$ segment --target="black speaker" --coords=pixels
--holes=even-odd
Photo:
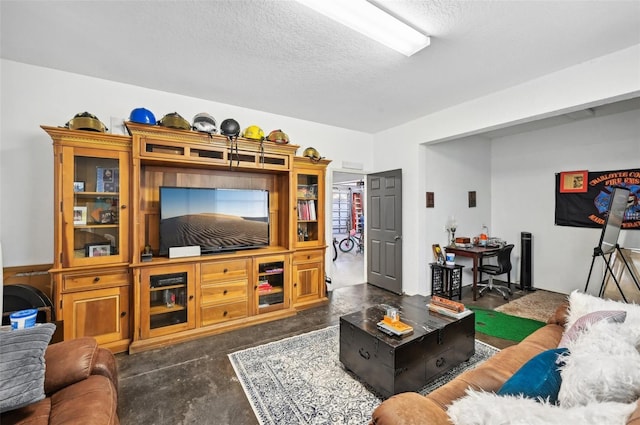
[[[533,291],[532,284],[532,234],[528,232],[521,232],[521,256],[520,279],[520,289],[524,291]]]

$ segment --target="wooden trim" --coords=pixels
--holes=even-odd
[[[37,288],[49,297],[53,301],[52,281],[49,272],[53,264],[42,264],[38,265],[29,265],[3,268],[3,285],[20,284],[25,284]]]

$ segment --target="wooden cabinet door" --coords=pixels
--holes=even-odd
[[[292,278],[292,298],[294,307],[298,308],[308,303],[316,303],[325,297],[324,282],[324,251],[320,250],[315,251],[306,251],[296,252],[293,257]]]
[[[121,286],[96,290],[67,293],[62,295],[64,328],[64,339],[67,340],[85,336],[94,337],[101,346],[109,346],[123,340],[129,340],[129,286]]]
[[[146,268],[141,270],[140,275],[139,301],[138,305],[140,310],[140,334],[142,339],[166,335],[195,328],[196,317],[195,298],[195,264],[177,264],[168,266]]]
[[[321,247],[325,245],[325,171],[329,161],[323,160],[315,163],[308,158],[294,157],[293,186],[291,202],[292,212],[292,227],[290,231],[293,241],[293,246],[300,248],[311,247]]]
[[[254,274],[254,280],[253,284],[256,313],[261,314],[279,310],[288,309],[290,306],[290,281],[289,272],[290,268],[289,257],[285,255],[278,255],[274,256],[260,257],[255,259]]]
[[[60,161],[56,164],[54,217],[55,231],[55,265],[67,268],[124,263],[129,261],[130,238],[129,172],[130,152],[114,142],[112,147],[105,149],[92,147],[92,142],[87,139],[85,148],[56,141],[55,152]]]

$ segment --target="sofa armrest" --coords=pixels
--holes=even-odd
[[[402,393],[391,397],[375,409],[372,415],[372,419],[369,425],[414,425],[418,424],[425,425],[451,425],[446,412],[434,402],[417,393]]]
[[[556,309],[554,313],[551,315],[547,321],[547,324],[556,324],[564,327],[567,321],[568,317],[569,301],[567,300],[559,305]]]
[[[636,408],[634,412],[627,418],[627,420],[626,424],[629,425],[636,425],[640,424],[640,401],[639,399],[636,403]]]
[[[118,376],[117,365],[116,360],[114,354],[110,350],[103,348],[98,348],[96,355],[96,359],[91,373],[94,375],[101,375],[106,377],[110,379],[116,389],[118,389]]]
[[[98,346],[95,338],[83,337],[52,344],[45,350],[45,393],[49,395],[59,390],[72,384],[88,378],[92,372],[96,359],[96,354],[98,350]]]

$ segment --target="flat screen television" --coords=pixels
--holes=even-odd
[[[175,187],[161,186],[160,191],[160,255],[168,255],[169,247],[200,246],[202,255],[265,247],[269,245],[269,194],[268,190]]]

